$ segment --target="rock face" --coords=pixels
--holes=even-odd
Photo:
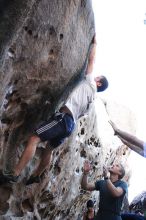
[[[2,31],[0,33],[0,51],[1,55],[0,82],[0,98],[1,108],[0,108],[2,127],[1,138],[1,145],[5,147],[5,152],[7,160],[12,155],[16,155],[16,150],[17,142],[20,143],[24,142],[34,126],[41,120],[45,120],[48,116],[55,108],[61,98],[72,88],[81,75],[80,73],[84,66],[89,48],[90,43],[94,34],[94,19],[91,5],[91,1],[87,0],[78,1],[68,0],[49,0],[13,1],[1,1],[1,14],[0,27]],[[9,169],[13,166],[13,162],[6,163],[4,158],[5,168]]]
[[[13,1],[5,0],[1,1],[0,26],[1,30],[0,35],[1,70],[0,77],[0,101],[1,105],[0,110],[1,115],[0,150],[0,162],[1,168],[7,171],[11,171],[14,165],[18,160],[25,146],[28,136],[38,122],[47,118],[54,110],[71,90],[80,79],[84,68],[91,40],[94,34],[94,19],[90,0],[31,0]],[[103,164],[110,165],[113,161],[121,159],[125,162],[129,153],[113,135],[113,132],[107,121],[108,121],[106,107],[111,115],[107,102],[105,107],[104,102],[97,98],[96,105],[92,107],[88,117],[83,117],[78,123],[76,130],[68,140],[67,138],[64,144],[54,151],[52,163],[41,184],[34,184],[28,187],[25,186],[26,179],[31,175],[32,171],[37,164],[45,146],[45,143],[40,144],[35,156],[23,172],[17,184],[0,186],[0,211],[1,219],[45,219],[49,220],[74,219],[79,219],[82,215],[85,202],[91,197],[98,201],[98,193],[89,193],[81,190],[80,183],[83,163],[85,159],[92,160],[93,168],[90,178],[93,182],[97,178],[102,177],[102,168]],[[127,121],[132,124],[133,118],[127,109],[123,116],[123,120]],[[122,118],[122,112],[119,111]]]

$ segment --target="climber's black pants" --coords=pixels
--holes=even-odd
[[[62,144],[65,138],[71,135],[71,134],[74,129],[75,125],[73,117],[67,113],[56,112],[51,118],[50,118],[42,124],[35,130],[35,134],[40,137],[41,141],[49,141],[49,145],[53,148],[55,148]]]

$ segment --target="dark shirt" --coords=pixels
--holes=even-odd
[[[95,189],[99,191],[100,191],[99,206],[99,211],[97,212],[101,213],[102,217],[104,215],[106,215],[110,217],[111,214],[111,217],[114,216],[120,216],[120,212],[121,210],[122,204],[125,194],[126,193],[128,188],[126,183],[123,181],[119,180],[112,184],[116,187],[121,187],[123,190],[124,191],[122,195],[118,197],[113,197],[111,193],[107,187],[107,182],[104,180],[99,180],[101,181],[96,181],[95,185]],[[110,218],[112,219],[116,219],[117,218]],[[120,217],[119,219],[121,219]]]
[[[144,217],[139,215],[128,213],[130,214],[123,214],[121,215],[122,219],[123,220],[144,220]]]

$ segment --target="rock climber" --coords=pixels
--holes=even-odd
[[[105,76],[99,76],[94,78],[93,73],[93,67],[95,58],[96,46],[96,39],[94,35],[91,44],[91,48],[88,59],[85,77],[79,84],[71,93],[67,99],[62,107],[47,121],[46,121],[40,126],[36,128],[34,133],[31,135],[19,161],[16,165],[11,173],[7,173],[3,172],[0,176],[0,183],[17,182],[22,170],[23,170],[34,155],[36,151],[37,145],[41,142],[49,141],[41,160],[37,168],[36,169],[27,181],[26,184],[27,185],[35,183],[39,183],[41,180],[41,176],[46,169],[49,168],[52,154],[53,150],[61,144],[62,144],[65,138],[71,135],[75,127],[77,119],[87,113],[92,102],[94,101],[96,92],[100,92],[105,90],[108,86],[108,82]]]

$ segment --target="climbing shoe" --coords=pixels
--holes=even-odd
[[[1,173],[0,176],[0,184],[11,183],[16,183],[18,180],[19,176],[15,176],[11,174],[6,175],[6,174]]]
[[[27,180],[26,185],[29,185],[35,183],[40,183],[41,181],[41,180],[40,176],[32,176],[34,175],[30,176],[31,177]]]

